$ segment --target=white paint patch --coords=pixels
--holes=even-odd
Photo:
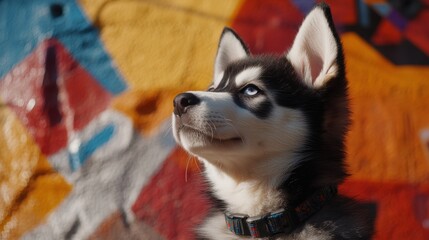
[[[98,132],[102,131],[106,126],[111,125],[115,126],[115,130],[114,137],[111,139],[104,145],[95,151],[90,157],[92,159],[104,159],[115,153],[124,151],[131,143],[133,136],[133,125],[130,119],[120,113],[113,110],[107,110],[102,113],[85,127],[82,131],[74,133],[74,137],[73,141],[70,141],[68,148],[64,149],[56,154],[49,156],[49,160],[53,167],[65,177],[70,183],[74,184],[81,176],[82,171],[79,169],[73,172],[67,159],[69,158],[69,153],[77,153],[82,143],[87,142]],[[85,167],[85,163],[84,165],[81,167]]]
[[[85,239],[107,218],[117,211],[123,212],[130,223],[134,218],[131,208],[141,190],[149,181],[152,175],[156,173],[175,145],[171,132],[166,124],[162,126],[158,134],[154,137],[146,138],[134,130],[132,122],[120,113],[109,109],[88,125],[78,136],[83,139],[87,139],[92,134],[107,124],[114,124],[117,130],[112,139],[93,154],[82,167],[75,172],[71,171],[68,161],[67,152],[63,151],[49,158],[50,163],[73,184],[73,190],[57,209],[52,212],[44,223],[25,235],[22,239],[67,239],[68,232],[76,225],[77,229],[69,239]]]
[[[421,130],[420,134],[420,138],[422,143],[423,148],[428,160],[429,160],[429,128]],[[429,220],[428,218],[428,223],[429,223]]]
[[[36,102],[34,98],[31,98],[28,102],[26,106],[26,110],[28,111],[32,111],[36,104]]]
[[[253,67],[245,69],[238,74],[236,76],[235,81],[236,85],[240,87],[251,81],[259,79],[262,71],[262,68],[258,66],[257,67]]]
[[[328,22],[322,9],[316,8],[307,16],[301,26],[291,49],[287,55],[287,57],[294,67],[297,72],[307,85],[316,88],[321,87],[337,73],[336,59],[337,57],[337,44]]]

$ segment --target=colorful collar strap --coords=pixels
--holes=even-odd
[[[249,217],[248,215],[238,214],[233,214],[226,212],[225,215],[226,222],[228,229],[237,235],[242,236],[250,236],[256,238],[270,237],[280,233],[290,233],[301,223],[308,219],[312,215],[318,211],[331,199],[337,194],[337,186],[329,186],[320,189],[303,202],[293,209],[285,209],[283,208],[265,215],[261,215],[254,217]]]

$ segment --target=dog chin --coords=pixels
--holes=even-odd
[[[222,138],[219,136],[212,136],[191,128],[187,127],[183,127],[178,130],[177,135],[179,136],[180,142],[183,148],[194,154],[199,155],[203,155],[204,153],[217,152],[221,150],[225,151],[239,148],[243,144],[243,140],[239,137],[234,137]]]

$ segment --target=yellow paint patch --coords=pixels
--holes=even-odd
[[[120,70],[130,85],[130,91],[119,97],[114,103],[114,107],[126,113],[131,117],[138,128],[147,133],[151,132],[172,113],[172,98],[181,91],[205,89],[212,80],[213,63],[218,40],[223,27],[228,24],[238,10],[241,0],[202,1],[198,0],[130,1],[107,1],[80,0],[86,12],[100,30],[102,39],[108,51],[118,65]]]
[[[71,187],[60,175],[53,171],[47,159],[41,154],[39,149],[35,144],[24,128],[9,109],[0,103],[0,207],[0,239],[16,239],[21,235],[42,222],[49,212],[57,206],[67,195],[70,191]]]
[[[361,179],[381,181],[423,182],[429,180],[429,162],[424,153],[420,138],[420,130],[429,127],[429,113],[428,109],[429,97],[429,67],[397,66],[393,65],[355,34],[351,33],[342,36],[346,60],[353,116],[351,131],[348,137],[348,162],[354,178]]]
[[[118,65],[120,70],[132,88],[144,90],[158,90],[177,87],[182,89],[185,85],[190,89],[203,89],[211,82],[214,57],[219,36],[223,28],[229,21],[239,4],[239,0],[205,1],[196,0],[180,1],[102,1],[105,3],[92,5],[93,0],[82,0],[81,2],[89,16],[100,29],[104,44]]]

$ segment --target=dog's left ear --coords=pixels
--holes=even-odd
[[[215,60],[214,73],[214,77],[213,84],[216,86],[220,81],[222,77],[223,73],[229,64],[240,59],[244,58],[249,55],[249,51],[247,47],[241,38],[232,29],[225,27],[221,35]]]
[[[335,29],[330,10],[328,5],[323,3],[316,6],[307,16],[304,20],[297,34],[291,49],[287,54],[287,57],[292,64],[295,70],[304,82],[309,86],[313,88],[319,88],[324,86],[331,79],[340,75],[345,75],[344,70],[344,62],[341,43]]]

